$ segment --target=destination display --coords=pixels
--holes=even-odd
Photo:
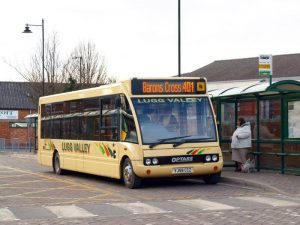
[[[132,94],[137,95],[165,95],[188,94],[205,94],[206,92],[206,81],[205,79],[193,80],[174,80],[167,80],[141,79],[133,79],[131,85],[132,90]]]

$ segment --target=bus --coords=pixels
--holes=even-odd
[[[127,188],[139,188],[143,179],[163,177],[188,177],[192,176],[201,178],[208,184],[216,184],[220,179],[223,163],[222,153],[219,144],[215,118],[210,98],[207,92],[207,83],[205,78],[178,78],[156,79],[142,79],[134,78],[127,81],[81,90],[41,97],[39,101],[38,120],[38,162],[42,165],[52,167],[54,172],[59,175],[68,170],[121,179]]]

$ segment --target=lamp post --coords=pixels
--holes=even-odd
[[[178,0],[178,76],[181,77],[181,23],[180,19],[181,21],[180,15],[181,17],[180,4],[180,0]]]
[[[80,75],[80,86],[82,82],[81,78],[82,80],[82,60],[83,60],[82,56],[76,56],[71,59],[79,59],[80,61],[79,69]]]
[[[44,83],[45,83],[44,78],[44,60],[45,62],[44,55],[45,48],[44,37],[44,19],[42,19],[42,23],[41,25],[29,24],[25,24],[25,31],[24,29],[23,33],[32,33],[32,31],[30,29],[31,26],[38,26],[42,27],[42,95],[43,97],[45,93],[44,90],[45,92]]]

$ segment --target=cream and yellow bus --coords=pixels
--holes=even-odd
[[[135,78],[124,82],[77,91],[41,97],[39,103],[38,130],[38,160],[40,164],[53,167],[53,171],[59,175],[68,170],[121,179],[128,188],[136,188],[140,186],[143,179],[160,177],[201,176],[207,184],[214,184],[219,181],[223,164],[223,159],[218,140],[215,117],[212,108],[211,102],[206,89],[206,79],[202,78],[139,79]]]

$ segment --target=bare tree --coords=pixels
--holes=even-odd
[[[58,41],[57,34],[53,32],[45,42],[44,74],[44,94],[47,95],[63,92],[64,90],[63,86],[66,81],[65,77],[61,76],[62,72],[62,66],[63,64],[59,56],[58,47]],[[43,79],[42,56],[42,44],[40,44],[37,51],[31,58],[29,66],[21,69],[19,67],[9,63],[9,65],[15,69],[25,80],[29,82],[30,91],[30,95],[34,102],[38,103],[38,98],[42,95],[43,91],[42,84]]]
[[[58,49],[59,43],[58,39],[56,34],[54,34],[49,42],[46,43],[45,48],[45,83],[46,81],[45,90],[45,95],[53,94],[63,92],[64,88],[64,83],[68,80],[63,76],[62,75],[62,67],[63,63],[60,57]]]
[[[44,93],[47,95],[85,88],[92,87],[103,84],[115,82],[115,78],[112,77],[108,78],[105,63],[104,57],[99,54],[96,50],[95,44],[90,42],[86,43],[81,43],[76,47],[67,60],[61,60],[59,52],[59,42],[56,33],[53,33],[45,42],[44,75]],[[31,61],[29,67],[21,69],[16,66],[10,64],[15,70],[29,82],[30,90],[30,94],[34,102],[38,103],[38,99],[42,94],[42,83],[43,79],[42,62],[42,45],[39,45],[38,51],[31,57]]]
[[[99,54],[96,50],[95,44],[89,42],[85,43],[81,42],[74,50],[71,54],[64,67],[65,73],[67,73],[69,77],[76,80],[77,85],[78,89],[90,87],[97,85],[105,84],[110,83],[114,81],[114,79],[109,79],[107,75],[105,61],[104,57]]]

